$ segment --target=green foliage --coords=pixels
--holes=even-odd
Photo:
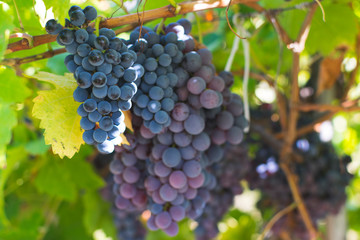
[[[232,209],[225,218],[223,222],[226,223],[227,229],[227,230],[220,235],[219,239],[222,240],[229,240],[236,239],[251,240],[253,235],[256,233],[257,228],[257,224],[256,222],[251,215],[242,212],[236,209]]]
[[[99,195],[99,191],[88,191],[82,196],[82,200],[84,207],[83,223],[88,234],[91,234],[98,229],[102,229],[106,235],[111,237],[115,240],[116,232],[113,222],[113,217],[112,219],[110,208],[111,208],[110,203],[105,202]]]
[[[100,189],[104,184],[102,179],[94,173],[90,165],[83,160],[89,154],[85,151],[83,151],[71,159],[60,159],[49,154],[42,159],[43,163],[40,171],[35,178],[34,183],[40,193],[45,193],[50,196],[72,202],[76,200],[79,190],[84,190],[86,191]],[[54,176],[58,176],[55,179]]]
[[[47,9],[52,8],[52,11],[53,9],[55,19],[57,19],[63,26],[65,23],[65,18],[68,18],[68,10],[70,6],[70,0],[59,0],[55,1],[51,0],[44,0],[45,5]]]
[[[83,224],[82,217],[84,215],[84,211],[83,206],[80,200],[75,203],[71,204],[69,203],[65,203],[61,205],[57,212],[58,214],[59,222],[51,227],[48,232],[45,236],[44,240],[92,240],[92,236],[87,233],[85,228]]]
[[[341,44],[353,45],[355,41],[358,30],[357,25],[358,20],[357,19],[349,5],[345,3],[343,4],[334,4],[324,3],[324,10],[326,14],[326,23],[322,19],[322,13],[318,8],[313,19],[308,39],[306,45],[306,49],[311,53],[320,52],[325,55],[327,55],[337,47]]]
[[[13,17],[10,13],[10,6],[4,3],[0,3],[0,22],[3,24],[0,24],[0,61],[3,57],[4,52],[6,49],[6,48],[10,34],[10,33],[14,27],[13,22]]]
[[[29,96],[30,92],[30,90],[26,87],[25,83],[25,79],[19,77],[15,75],[15,73],[12,69],[6,68],[0,68],[0,74],[2,78],[2,80],[0,83],[0,101],[6,103],[10,103],[23,102],[25,98]]]

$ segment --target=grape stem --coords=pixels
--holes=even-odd
[[[268,232],[269,232],[277,221],[284,216],[296,208],[296,203],[292,203],[280,211],[276,213],[266,225],[260,236],[256,239],[259,240],[263,240]]]
[[[96,36],[99,36],[100,24],[103,18],[102,16],[98,16],[95,21],[95,32]]]

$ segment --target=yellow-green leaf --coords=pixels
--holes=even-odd
[[[47,73],[40,73],[33,76],[39,80],[49,82],[55,85],[55,90],[41,91],[38,92],[38,96],[34,99],[33,116],[41,120],[40,125],[41,128],[45,129],[44,136],[46,144],[51,144],[53,152],[62,158],[66,156],[70,158],[77,152],[79,151],[81,144],[83,144],[82,135],[82,131],[80,125],[80,121],[81,117],[75,112],[80,104],[73,100],[73,92],[77,85],[70,73],[63,76]]]

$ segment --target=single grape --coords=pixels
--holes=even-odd
[[[80,44],[84,43],[89,39],[89,35],[87,31],[84,29],[80,29],[75,31],[75,36],[76,42]]]
[[[76,26],[80,27],[83,23],[84,25],[85,19],[85,15],[82,10],[75,10],[73,11],[69,14],[71,23]]]
[[[100,66],[104,61],[104,57],[101,51],[100,51],[96,49],[92,50],[89,54],[88,59],[89,63],[93,65],[94,66]]]
[[[168,148],[163,152],[162,156],[162,160],[163,162],[166,166],[171,168],[177,166],[181,161],[181,155],[178,149],[176,148],[170,147],[172,148]]]
[[[69,45],[74,42],[74,32],[71,30],[66,28],[62,30],[61,31],[58,36],[60,43],[62,43],[64,45]]]
[[[95,140],[93,138],[93,134],[94,130],[87,130],[83,133],[82,137],[85,143],[89,144],[90,145],[94,144]]]
[[[172,187],[168,184],[164,184],[159,190],[159,194],[162,200],[167,201],[165,202],[170,202],[174,200],[177,196],[177,191]]]
[[[97,102],[93,99],[87,99],[83,104],[84,110],[88,112],[92,112],[96,110],[97,106]]]
[[[87,130],[91,130],[95,127],[95,123],[91,122],[87,117],[83,117],[80,121],[80,125],[82,129]]]
[[[117,85],[112,85],[114,86],[110,86],[108,89],[108,94],[107,94],[110,99],[115,100],[119,99],[121,94],[121,90],[120,89]]]
[[[102,117],[102,116],[98,111],[94,111],[88,114],[88,119],[93,122],[95,122],[93,123],[99,122]]]
[[[88,88],[92,85],[91,78],[91,74],[87,72],[84,71],[79,74],[79,77],[77,81],[79,87],[82,88]]]
[[[75,101],[79,102],[83,102],[87,99],[89,94],[88,93],[86,90],[79,87],[77,87],[74,92],[73,95]]]
[[[101,35],[96,38],[94,43],[95,47],[96,48],[101,51],[103,51],[109,48],[109,41],[107,37],[103,35]]]
[[[98,107],[97,108],[99,113],[103,115],[106,115],[110,113],[111,111],[111,104],[107,101],[102,101],[98,103]]]
[[[86,20],[91,21],[96,19],[97,15],[97,10],[92,6],[88,6],[84,8],[83,11],[85,15],[86,19]]]
[[[157,215],[156,215],[155,219],[155,223],[157,227],[161,229],[165,229],[169,227],[170,226],[172,221],[171,218],[170,214],[167,212],[162,212]]]
[[[189,160],[191,161],[186,161],[183,166],[183,170],[186,176],[188,176],[190,178],[194,178],[200,175],[201,173],[202,168],[199,162],[194,160]]]
[[[103,130],[106,131],[110,131],[113,127],[114,125],[112,119],[108,116],[106,116],[102,118],[99,123],[99,127]]]
[[[59,34],[61,32],[62,28],[61,24],[59,24],[55,19],[52,19],[48,20],[45,26],[45,30],[50,34],[55,35]]]

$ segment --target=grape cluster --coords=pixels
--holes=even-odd
[[[336,153],[334,148],[331,143],[322,142],[317,133],[311,133],[303,138],[297,139],[293,147],[302,156],[303,162],[295,163],[294,170],[299,179],[299,189],[312,220],[315,225],[319,219],[323,219],[327,214],[331,213],[336,214],[344,203],[346,199],[345,188],[349,183],[351,175],[347,170],[346,165],[351,161],[350,157],[346,156],[339,158]],[[252,189],[260,189],[262,193],[262,197],[259,203],[260,209],[273,206],[279,211],[293,202],[293,200],[289,186],[284,173],[279,166],[279,153],[264,143],[260,143],[260,147],[252,163],[250,173],[247,177],[249,185]],[[274,234],[277,235],[283,231],[292,232],[295,239],[309,239],[308,233],[305,228],[301,219],[299,212],[295,211],[294,213],[284,217],[277,222],[272,229]]]
[[[134,210],[134,208],[130,208],[130,210],[119,210],[115,205],[110,209],[114,219],[114,224],[117,231],[117,239],[122,240],[144,240],[146,235],[146,230],[138,217],[142,214],[140,210]],[[104,200],[114,203],[116,198],[118,194],[113,191],[117,189],[116,185],[118,185],[113,181],[118,177],[110,176],[110,175],[105,178],[107,185],[101,189],[100,193]],[[106,156],[105,154],[101,157]]]
[[[147,159],[148,145],[147,143],[141,143],[141,135],[136,138],[132,135],[126,133],[126,137],[133,140],[130,145],[124,145],[121,147],[116,147],[115,152],[116,150],[113,160],[110,164],[110,171],[113,175],[114,184],[113,187],[113,192],[116,196],[115,205],[120,210],[132,211],[136,210],[137,211],[145,210],[147,203],[147,195],[145,191],[144,182],[146,175],[146,164],[145,160]]]
[[[140,212],[132,212],[122,211],[117,209],[113,209],[114,216],[115,226],[117,230],[117,238],[120,240],[144,240],[146,235],[146,230],[139,219]]]
[[[133,100],[134,104],[131,110],[133,114],[132,122],[134,134],[126,134],[130,144],[115,148],[118,153],[110,165],[110,169],[114,176],[115,186],[114,191],[117,196],[115,202],[116,207],[123,211],[144,211],[143,205],[136,204],[135,199],[139,193],[142,197],[145,190],[147,202],[146,209],[150,211],[151,215],[147,221],[148,229],[153,230],[161,229],[170,236],[176,235],[179,231],[177,222],[187,217],[197,220],[202,214],[211,197],[210,190],[216,188],[219,176],[215,176],[211,167],[215,164],[220,167],[219,163],[223,157],[225,145],[230,144],[237,145],[242,142],[243,134],[242,130],[247,123],[243,116],[243,108],[241,98],[229,91],[233,81],[233,77],[230,73],[222,72],[218,75],[215,74],[215,69],[211,62],[212,58],[210,51],[204,48],[196,50],[194,41],[189,34],[191,24],[186,19],[181,19],[177,23],[173,23],[163,28],[164,32],[159,34],[145,27],[136,29],[131,33],[128,48],[136,51],[138,56],[136,64],[144,65],[145,72],[141,79],[136,81],[139,89]],[[222,116],[225,112],[231,115],[230,123]],[[214,132],[223,132],[224,139],[220,140]],[[133,172],[131,179],[125,173]],[[159,114],[165,116],[160,118]],[[234,186],[238,185],[237,181]]]
[[[243,143],[239,145],[233,145],[227,144],[223,150],[216,150],[219,157],[220,155],[222,160],[210,166],[209,170],[216,178],[217,184],[210,190],[210,200],[207,204],[202,215],[197,219],[198,225],[195,231],[197,240],[206,240],[215,238],[218,233],[217,225],[222,219],[232,205],[234,196],[242,193],[243,189],[239,182],[245,177],[250,168],[250,162],[247,153],[247,148]],[[208,152],[209,156],[213,155],[215,150]]]
[[[77,112],[82,118],[80,122],[81,127],[84,131],[83,135],[83,139],[87,144],[96,145],[97,149],[102,153],[111,153],[114,149],[114,145],[118,145],[122,140],[120,134],[125,131],[124,116],[123,111],[129,110],[132,105],[131,99],[137,91],[136,80],[141,78],[144,73],[144,68],[138,64],[134,64],[137,59],[136,53],[128,49],[125,40],[116,37],[115,33],[112,29],[100,28],[98,37],[94,32],[94,29],[87,25],[98,16],[95,7],[89,6],[83,9],[77,6],[72,6],[69,11],[70,20],[67,19],[65,29],[53,19],[48,21],[46,25],[46,29],[48,33],[57,35],[57,43],[65,47],[70,54],[65,58],[65,64],[69,71],[73,73],[78,85],[73,94],[75,101],[81,102]]]

